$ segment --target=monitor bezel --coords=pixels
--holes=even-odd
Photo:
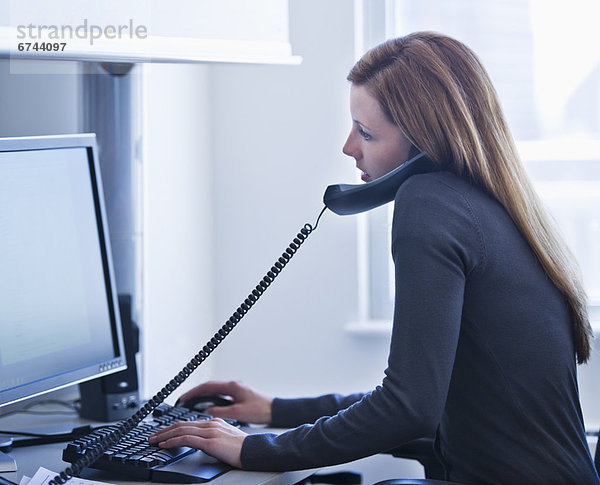
[[[34,136],[0,138],[0,152],[43,150],[78,148],[86,148],[87,162],[95,209],[95,216],[100,246],[109,313],[111,321],[111,329],[113,340],[113,348],[115,356],[100,363],[95,363],[57,375],[34,381],[18,387],[6,390],[0,389],[0,408],[83,382],[124,370],[127,366],[118,299],[118,295],[112,257],[107,215],[104,202],[104,194],[95,133],[78,134]]]

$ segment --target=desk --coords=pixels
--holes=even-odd
[[[32,476],[40,466],[58,472],[62,471],[68,464],[62,461],[61,456],[66,443],[58,443],[30,447],[16,448],[10,453],[16,461],[18,466],[17,472],[0,473],[1,476],[18,484],[23,475]],[[41,416],[25,414],[18,414],[0,418],[0,430],[20,430],[38,428],[38,432],[45,432],[49,433],[69,430],[74,427],[89,424],[96,426],[101,424],[73,416]],[[281,473],[271,472],[252,472],[237,470],[232,470],[206,483],[213,485],[267,485],[292,485],[312,475],[316,470],[307,470]],[[88,470],[85,477],[101,481],[122,485],[139,485],[146,482],[120,480],[116,480],[114,475],[100,470]],[[36,406],[36,410],[41,408]]]

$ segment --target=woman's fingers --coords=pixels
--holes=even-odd
[[[204,413],[217,417],[224,418],[238,419],[245,414],[245,408],[247,408],[247,404],[233,404],[228,406],[213,406],[205,409]]]
[[[244,422],[249,422],[259,424],[270,424],[271,420],[272,397],[259,393],[250,388],[239,381],[209,381],[197,386],[180,397],[180,401],[185,402],[196,397],[211,395],[229,396],[232,400],[233,404],[228,406],[214,406],[205,410],[206,413],[220,417],[237,419]]]
[[[230,425],[218,418],[210,420],[194,422],[181,422],[164,429],[149,437],[149,442],[162,448],[170,448],[184,446],[199,449],[220,460],[233,466],[241,467],[241,449],[246,433]]]
[[[179,399],[184,402],[195,397],[207,395],[215,395],[232,396],[235,400],[239,400],[240,384],[235,381],[209,381],[195,387],[182,395]]]
[[[203,437],[209,437],[219,430],[226,433],[235,430],[244,433],[221,419],[217,418],[212,419],[208,420],[185,422],[178,422],[151,435],[149,439],[151,443],[159,443],[174,437],[181,436],[186,434]]]

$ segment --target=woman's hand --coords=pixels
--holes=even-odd
[[[209,395],[218,395],[230,398],[233,402],[233,405],[223,406],[212,406],[204,411],[208,414],[219,417],[236,419],[243,422],[259,424],[271,424],[271,411],[273,398],[257,392],[238,381],[231,381],[227,382],[217,381],[209,381],[194,388],[182,395],[178,400],[185,402],[195,397]]]
[[[241,451],[244,440],[247,434],[235,427],[218,418],[214,418],[209,420],[192,422],[179,422],[154,434],[149,437],[149,442],[161,448],[170,448],[184,446],[201,450],[211,456],[234,467],[241,468]]]

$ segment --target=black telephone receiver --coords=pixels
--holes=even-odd
[[[432,171],[434,166],[424,153],[420,153],[389,173],[371,182],[357,185],[340,184],[328,186],[324,194],[325,206],[319,215],[314,227],[309,223],[304,226],[270,269],[232,315],[204,346],[183,368],[180,372],[131,417],[120,422],[114,430],[104,436],[93,448],[90,453],[84,455],[49,482],[49,485],[62,485],[97,460],[109,448],[117,443],[146,417],[189,377],[192,372],[205,361],[215,348],[219,345],[262,295],[290,260],[311,232],[316,229],[321,216],[327,208],[339,215],[354,214],[369,210],[392,201],[400,185],[411,175]]]
[[[434,164],[427,158],[425,153],[421,152],[395,169],[379,178],[367,183],[353,185],[347,184],[331,185],[327,187],[323,199],[325,204],[330,210],[339,215],[349,215],[366,211],[392,201],[401,184],[411,176],[415,174],[429,172],[434,168]]]

